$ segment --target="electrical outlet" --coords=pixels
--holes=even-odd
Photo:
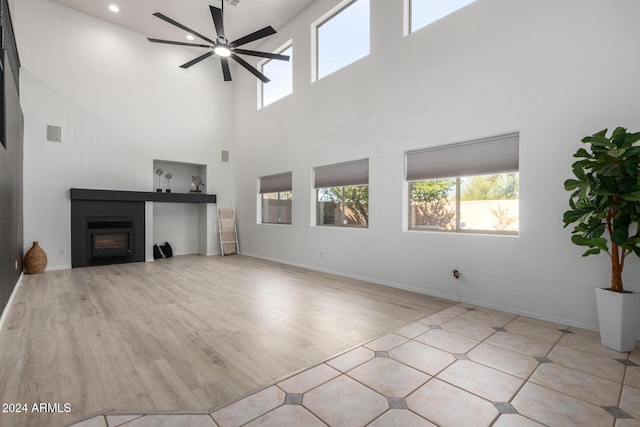
[[[324,254],[323,251],[320,251],[320,258],[324,258]]]
[[[65,250],[62,248],[60,248],[59,251],[59,255],[63,256],[65,254]]]

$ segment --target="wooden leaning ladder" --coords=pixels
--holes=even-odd
[[[239,254],[239,247],[235,216],[233,209],[218,209],[218,227],[221,250],[221,255]]]

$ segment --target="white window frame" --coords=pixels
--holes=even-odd
[[[289,62],[292,68],[291,84],[292,88],[291,92],[273,101],[272,103],[265,105],[264,104],[263,92],[264,84],[261,80],[257,79],[257,109],[260,110],[273,104],[280,100],[285,98],[293,94],[294,88],[293,63],[293,50]],[[291,39],[285,43],[271,53],[280,54],[286,50],[293,47],[293,40]],[[275,60],[274,59],[266,58],[258,62],[258,70],[263,73],[263,67],[268,63]]]
[[[363,186],[369,187],[369,184],[361,184],[357,185],[344,185],[340,186],[319,188],[315,189],[316,215],[316,226],[321,227],[340,227],[344,228],[369,229],[369,212],[367,212],[367,225],[355,224],[350,224],[346,223],[345,208],[345,192],[347,187],[358,187]],[[333,224],[324,224],[319,223],[320,219],[319,195],[321,190],[326,189],[332,189],[334,188],[340,188],[342,191],[342,200],[340,204],[340,219]],[[368,197],[367,202],[367,210],[369,210],[370,205]]]
[[[461,229],[460,224],[461,194],[461,179],[478,176],[497,175],[509,173],[517,173],[520,180],[519,161],[519,145],[520,135],[518,131],[501,135],[458,143],[405,152],[405,180],[403,194],[403,230],[413,232],[432,232],[501,235],[520,236],[520,227],[517,231],[499,230]],[[455,230],[423,229],[411,227],[411,183],[435,180],[440,179],[456,179],[455,220]],[[451,164],[455,171],[450,175],[446,175]],[[482,143],[489,144],[483,148]],[[518,212],[518,223],[521,216]],[[430,165],[428,169],[424,169],[426,165]],[[463,172],[476,172],[466,174]],[[434,157],[429,153],[434,153]]]
[[[279,202],[285,201],[289,201],[293,202],[293,195],[292,191],[283,191],[279,192],[269,193],[264,193],[260,194],[260,208],[261,224],[278,225],[292,225],[292,214],[289,222],[282,221],[282,217],[281,212],[282,204]],[[264,210],[264,206],[265,194],[277,194],[276,199],[270,199],[278,201],[277,208],[278,213],[277,217],[277,222],[273,222],[265,221]],[[281,198],[281,194],[290,193],[291,195],[290,199]],[[292,205],[290,209],[292,210]]]
[[[414,0],[404,0],[403,26],[403,31],[405,37],[413,33],[429,26],[466,7],[470,5],[477,0],[472,0],[472,3],[470,3],[445,15],[430,23],[422,26],[418,28],[412,28],[412,4]]]
[[[293,220],[293,201],[292,182],[293,176],[292,172],[284,172],[286,173],[281,173],[263,176],[256,178],[256,188],[257,192],[256,199],[256,224],[275,225],[291,225]],[[263,222],[263,206],[264,194],[277,194],[277,200],[281,202],[280,195],[282,193],[291,193],[291,222]],[[278,205],[278,216],[280,219],[280,202]]]
[[[324,227],[335,227],[359,229],[368,229],[370,225],[370,204],[369,177],[369,158],[362,159],[315,167],[313,168],[312,191],[312,221],[311,226]],[[366,186],[367,186],[368,197],[367,200],[367,225],[349,224],[344,224],[345,188],[350,187]],[[331,224],[321,224],[319,213],[319,202],[320,189],[342,188],[342,201],[340,211],[341,217],[339,223]]]
[[[354,3],[359,0],[343,0],[311,24],[311,53],[312,51],[311,60],[311,83],[315,82],[320,79],[318,75],[319,60],[318,39],[318,30],[323,24],[327,22]],[[369,50],[371,50],[371,22],[370,25],[370,29],[369,33],[370,43]],[[365,57],[371,55],[370,51]],[[369,1],[371,6],[371,0],[366,0]],[[351,63],[343,67],[347,67]]]

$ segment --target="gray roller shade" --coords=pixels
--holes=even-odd
[[[481,140],[415,151],[407,152],[406,157],[406,180],[411,181],[503,173],[512,172],[517,172],[519,168],[519,134],[510,134]]]
[[[314,168],[315,175],[314,188],[321,188],[356,185],[363,185],[368,184],[369,174],[369,163],[368,159],[365,159],[356,161]]]
[[[260,194],[292,191],[292,172],[262,177],[260,177]]]

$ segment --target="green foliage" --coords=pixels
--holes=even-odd
[[[369,193],[368,189],[369,189],[368,185],[361,185],[359,186],[350,186],[344,187],[344,215],[349,222],[353,224],[358,224],[366,226],[368,225]]]
[[[436,179],[438,180],[433,180],[413,182],[410,188],[410,193],[411,201],[416,203],[423,202],[432,202],[447,199],[450,193],[456,185],[456,179]]]
[[[455,228],[455,210],[451,208],[449,201],[449,197],[455,189],[456,181],[455,177],[448,179],[439,179],[433,180],[412,182],[410,186],[410,196],[415,217],[416,224],[427,226],[435,226],[442,230],[447,230]]]
[[[640,133],[628,133],[625,128],[617,127],[608,138],[606,129],[585,138],[581,142],[589,145],[589,149],[581,148],[573,155],[577,160],[572,167],[574,178],[566,180],[564,184],[565,189],[571,192],[569,203],[570,207],[563,215],[564,226],[575,224],[572,234],[572,243],[589,248],[582,256],[587,256],[606,251],[611,257],[614,276],[621,274],[625,257],[632,252],[640,256],[640,231],[638,225],[640,221],[640,148],[637,144],[640,140]],[[621,278],[612,277],[612,289],[622,291]],[[620,282],[617,289],[616,280]]]
[[[518,173],[509,173],[505,174],[478,176],[474,176],[469,178],[465,178],[461,187],[461,200],[465,201],[482,200],[514,200],[519,198],[519,177]]]
[[[335,212],[337,208],[343,211],[345,219],[351,224],[355,224],[368,226],[368,218],[369,198],[368,185],[324,188],[319,189],[319,200],[324,202],[324,208],[323,215],[325,218],[325,223],[331,223],[335,221]]]

